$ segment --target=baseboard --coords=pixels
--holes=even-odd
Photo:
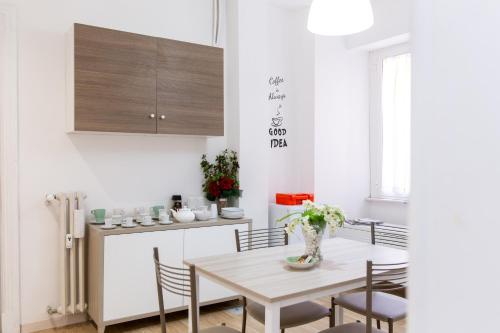
[[[75,324],[82,323],[88,321],[88,317],[86,313],[71,315],[60,316],[62,315],[55,316],[51,319],[37,322],[33,323],[23,324],[21,326],[21,333],[30,333],[53,328],[57,328]]]

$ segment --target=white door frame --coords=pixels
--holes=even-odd
[[[18,132],[18,70],[16,9],[12,6],[0,4],[0,16],[6,20],[0,20],[0,33],[5,32],[5,45],[0,45],[0,52],[6,52],[0,55],[0,195],[0,261],[1,285],[0,289],[1,303],[1,332],[18,333],[20,329],[20,284],[19,223],[19,178],[18,157],[19,153]]]

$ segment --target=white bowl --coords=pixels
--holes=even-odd
[[[205,221],[209,219],[211,215],[210,211],[194,211],[195,216],[197,221]]]
[[[224,212],[243,212],[243,209],[242,208],[234,207],[224,207],[226,208],[221,208],[221,211]]]
[[[244,217],[244,213],[242,212],[238,212],[240,213],[222,213],[221,216],[222,218],[231,219],[240,219]]]

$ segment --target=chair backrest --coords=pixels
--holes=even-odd
[[[195,281],[195,271],[194,266],[189,266],[189,268],[183,268],[168,266],[160,262],[158,249],[156,246],[153,250],[153,255],[155,267],[157,287],[159,307],[161,326],[161,332],[166,333],[165,311],[163,294],[163,290],[167,291],[174,294],[185,297],[189,297],[191,301],[191,308],[193,309],[197,306],[196,302],[197,288]],[[191,316],[193,333],[198,333],[198,317],[198,311],[193,310]]]
[[[373,245],[378,244],[387,245],[398,248],[406,249],[408,244],[408,229],[406,226],[398,225],[377,225],[373,223],[371,225],[371,241]]]
[[[242,252],[256,249],[288,245],[288,235],[285,230],[286,225],[283,227],[271,228],[257,229],[246,231],[240,231],[237,229],[235,229],[235,233],[236,247],[238,252]]]
[[[393,293],[405,289],[408,281],[407,274],[408,262],[399,263],[375,264],[371,261],[367,261],[366,296],[366,333],[372,333],[372,306],[373,292],[386,292]]]

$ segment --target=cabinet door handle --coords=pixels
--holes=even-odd
[[[165,120],[166,118],[166,116],[165,115],[161,115],[160,118],[161,120]]]
[[[154,114],[150,114],[149,117],[151,119],[153,119],[157,116]]]

